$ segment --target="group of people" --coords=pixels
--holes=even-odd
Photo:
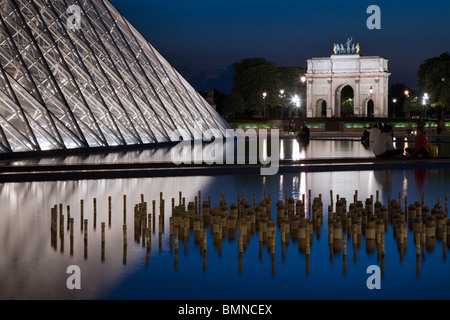
[[[297,133],[296,136],[297,139],[302,140],[309,140],[310,138],[310,131],[306,124],[307,123],[303,121],[301,124],[301,128],[300,129]],[[296,125],[294,120],[291,120],[289,123],[289,127],[288,132],[294,134],[295,134],[296,130]]]
[[[373,123],[375,124],[370,124],[368,128],[366,128],[361,139],[362,142],[368,144],[372,144],[375,142],[376,138],[382,134],[383,126],[383,124],[379,123],[381,124]]]
[[[401,149],[394,146],[394,136],[393,127],[388,124],[378,124],[374,123],[365,129],[364,133],[361,139],[362,142],[371,146],[374,154],[378,158],[390,158],[413,157],[420,157],[427,158],[431,156],[430,147],[424,126],[419,126],[417,129],[413,147]],[[305,141],[310,139],[310,131],[305,122],[302,122],[301,127],[296,136],[297,139]],[[295,132],[295,123],[293,120],[289,125],[289,132]]]
[[[365,143],[369,143],[372,147],[374,155],[378,158],[388,158],[411,157],[421,157],[426,158],[430,157],[430,148],[426,132],[423,126],[419,126],[414,140],[414,144],[413,148],[398,149],[394,145],[394,137],[393,128],[391,125],[373,124],[370,127],[366,129],[361,140]]]

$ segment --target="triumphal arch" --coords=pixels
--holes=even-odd
[[[353,107],[352,117],[388,117],[388,96],[389,84],[388,60],[378,56],[360,56],[360,44],[355,44],[351,38],[344,44],[334,44],[333,53],[330,58],[315,58],[308,60],[307,85],[307,117],[341,117],[341,105],[350,102]],[[353,97],[344,102],[341,97],[344,88],[348,91],[353,91]]]

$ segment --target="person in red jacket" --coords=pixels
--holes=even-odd
[[[417,157],[420,155],[425,158],[429,158],[429,146],[428,139],[426,136],[426,132],[422,126],[417,129],[417,133],[414,140],[414,148],[406,148],[406,151],[409,155],[413,157]]]

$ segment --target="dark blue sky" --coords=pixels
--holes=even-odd
[[[390,85],[401,82],[413,88],[416,86],[417,72],[421,62],[450,50],[450,1],[446,0],[357,1],[335,0],[308,1],[228,0],[200,0],[186,1],[164,0],[110,0],[122,13],[172,65],[198,90],[205,90],[215,87],[222,91],[228,92],[232,87],[230,65],[245,58],[262,57],[281,66],[306,66],[307,59],[314,57],[326,57],[331,55],[333,43],[344,43],[350,36],[361,45],[361,56],[380,56],[389,59]],[[378,5],[381,9],[381,30],[369,30],[365,24],[369,16],[366,11],[370,5]]]

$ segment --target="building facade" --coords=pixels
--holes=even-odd
[[[389,83],[388,60],[377,56],[361,56],[355,51],[349,51],[350,53],[333,54],[328,58],[315,58],[308,60],[307,85],[307,117],[340,117],[342,104],[341,97],[342,90],[347,86],[351,87],[354,93],[353,102],[353,116],[358,117],[388,117],[388,97]],[[333,52],[337,53],[336,48]]]
[[[15,0],[0,1],[0,153],[31,152],[46,150],[83,149],[162,143],[179,141],[181,137],[186,140],[201,139],[203,133],[209,129],[224,132],[231,127],[108,0],[65,1]]]

